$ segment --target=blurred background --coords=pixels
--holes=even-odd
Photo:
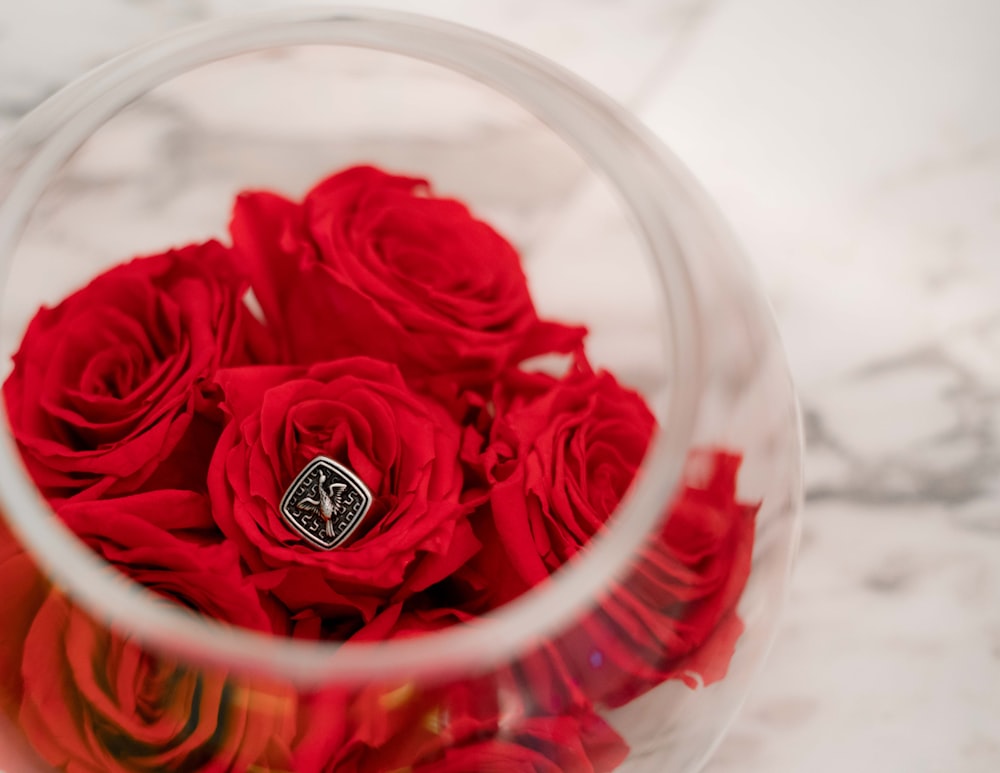
[[[503,36],[548,56],[594,83],[641,117],[694,171],[732,224],[771,299],[799,387],[807,437],[807,506],[800,559],[780,638],[744,710],[708,768],[709,773],[994,772],[1000,769],[1000,92],[1000,2],[994,0],[410,0],[395,7],[457,21]],[[0,133],[65,83],[131,45],[192,22],[289,4],[273,0],[4,0],[0,5]]]

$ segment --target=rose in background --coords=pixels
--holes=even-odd
[[[42,308],[28,327],[3,390],[10,424],[25,462],[38,487],[52,500],[114,496],[142,489],[203,485],[205,467],[218,431],[209,380],[219,366],[254,362],[266,348],[263,328],[242,303],[247,284],[225,247],[214,241],[140,259],[113,268],[53,308]]]
[[[629,752],[622,738],[603,720],[591,711],[555,715],[531,714],[513,688],[492,679],[459,683],[424,692],[410,683],[393,691],[371,690],[362,693],[351,707],[352,737],[340,748],[325,773],[411,770],[423,773],[508,773],[512,771],[548,771],[552,773],[602,773],[616,769]]]
[[[236,203],[231,229],[235,249],[247,260],[256,296],[276,333],[282,353],[289,361],[309,363],[359,354],[393,362],[409,377],[442,376],[465,383],[485,383],[508,365],[539,353],[574,350],[582,339],[583,329],[542,322],[534,309],[518,254],[509,242],[457,200],[435,197],[427,180],[390,174],[362,165],[331,176],[316,185],[299,204],[269,192],[243,193]]]
[[[299,734],[294,694],[285,687],[260,680],[236,680],[223,673],[197,669],[170,658],[157,656],[88,616],[48,582],[11,533],[0,524],[0,579],[3,583],[0,606],[4,624],[0,629],[0,709],[16,722],[38,755],[53,767],[78,773],[110,773],[153,770],[248,770],[256,763],[262,771],[286,770]],[[74,509],[97,506],[90,502],[74,505]],[[206,567],[201,579],[208,580],[210,567]]]
[[[629,753],[626,743],[609,725],[587,706],[555,715],[536,712],[529,697],[519,691],[514,672],[502,668],[492,674],[434,686],[411,682],[365,686],[352,695],[344,715],[344,734],[324,746],[302,742],[296,761],[303,769],[313,770],[317,751],[323,773],[388,773],[403,770],[425,773],[507,773],[514,771],[561,773],[601,773],[614,770]],[[336,693],[327,700],[319,699],[309,708],[321,717],[329,715],[329,705],[342,706]]]
[[[227,678],[226,674],[194,668],[171,658],[155,655],[94,621],[56,592],[45,601],[27,635],[23,665],[24,697],[18,717],[21,728],[37,752],[55,768],[92,773],[113,773],[142,770],[249,770],[264,759],[287,757],[296,732],[294,695],[280,690],[264,690]]]

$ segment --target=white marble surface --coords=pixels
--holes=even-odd
[[[516,0],[470,3],[457,0],[414,0],[405,7],[482,27],[534,48],[587,77],[640,114],[700,176],[740,235],[774,304],[800,390],[806,419],[808,500],[801,555],[782,634],[748,703],[708,768],[709,773],[883,773],[994,773],[1000,769],[1000,226],[1000,2],[989,0]],[[0,5],[0,130],[78,73],[135,42],[191,21],[280,4],[271,0],[9,0]]]

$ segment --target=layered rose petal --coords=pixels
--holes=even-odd
[[[370,167],[354,167],[324,180],[310,191],[301,206],[270,193],[244,193],[237,202],[231,228],[235,249],[247,260],[255,292],[268,320],[278,333],[286,359],[305,364],[359,353],[396,363],[408,378],[442,376],[482,384],[508,364],[539,353],[574,350],[584,331],[538,320],[516,252],[506,240],[458,201],[433,197],[425,180],[392,175]]]
[[[3,392],[14,435],[36,484],[53,500],[111,496],[178,481],[192,487],[203,486],[207,447],[214,442],[212,401],[204,388],[217,367],[254,361],[266,344],[263,329],[242,303],[247,284],[234,267],[230,253],[215,241],[133,261],[108,271],[52,309],[42,308],[28,327]]]
[[[244,575],[236,547],[222,539],[215,526],[206,496],[190,491],[162,490],[113,499],[67,503],[59,511],[59,515],[84,542],[122,573],[153,591],[190,609],[213,619],[265,632],[283,634],[288,630],[288,623],[278,605],[267,605],[257,590]]]
[[[448,577],[480,548],[466,519],[470,506],[462,501],[463,471],[459,458],[462,430],[441,406],[411,390],[393,365],[366,358],[352,358],[309,368],[260,367],[223,370],[218,378],[230,420],[217,446],[209,477],[214,518],[223,532],[238,546],[259,587],[268,589],[300,619],[317,616],[344,635],[373,620],[381,610]],[[315,548],[285,520],[278,507],[287,488],[308,463],[319,454],[335,460],[355,473],[373,493],[373,506],[349,542],[329,552]]]

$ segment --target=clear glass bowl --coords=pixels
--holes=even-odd
[[[65,88],[24,119],[0,146],[0,262],[4,271],[0,337],[6,364],[38,306],[53,304],[102,270],[129,257],[225,234],[232,200],[241,190],[269,188],[295,197],[333,170],[361,162],[429,178],[439,193],[462,199],[519,247],[535,302],[543,316],[589,326],[588,357],[645,396],[660,425],[634,484],[602,534],[545,584],[476,621],[399,642],[337,644],[294,641],[223,627],[177,609],[111,571],[54,517],[26,474],[9,430],[0,443],[0,496],[10,532],[0,543],[5,629],[0,648],[1,767],[10,770],[122,770],[440,770],[562,770],[695,771],[703,764],[735,714],[773,638],[798,536],[801,441],[795,400],[783,353],[766,304],[714,208],[682,166],[637,121],[579,79],[525,50],[473,30],[410,15],[356,10],[310,10],[257,16],[194,27],[125,54]],[[649,550],[665,534],[683,491],[713,478],[723,457],[740,461],[734,501],[756,514],[749,576],[725,635],[679,657],[677,641],[646,641],[646,666],[673,678],[634,682],[628,665],[609,666],[590,631],[611,598],[641,598],[648,592]],[[704,610],[686,599],[683,579],[663,611],[676,619],[678,640]],[[64,691],[28,696],[24,662],[58,670]],[[600,630],[629,649],[643,632],[608,626]],[[594,681],[600,686],[591,704],[582,707],[574,688]],[[734,654],[715,659],[714,674],[703,662],[736,642]],[[34,616],[44,607],[47,627]]]

